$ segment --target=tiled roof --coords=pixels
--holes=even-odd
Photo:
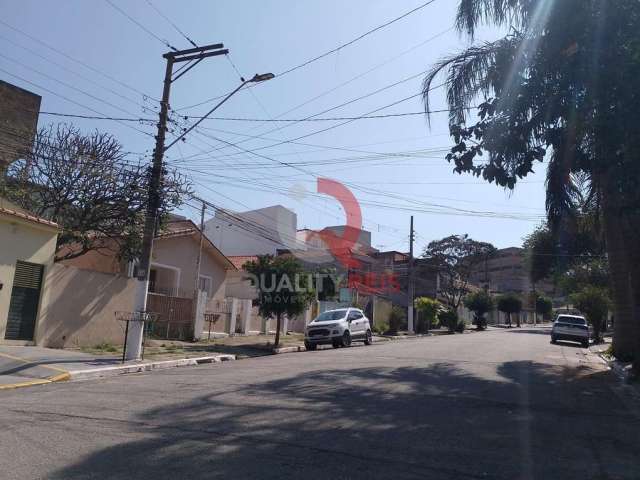
[[[227,257],[234,265],[237,269],[241,270],[244,264],[250,261],[253,261],[258,259],[258,257],[254,255],[255,256],[227,256]]]
[[[2,207],[0,207],[0,213],[15,217],[35,223],[43,225],[54,228],[59,228],[58,224],[54,222],[50,221],[34,215]]]

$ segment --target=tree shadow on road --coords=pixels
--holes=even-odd
[[[180,400],[171,405],[138,411],[125,426],[120,419],[114,423],[124,441],[86,455],[80,462],[56,472],[54,479],[104,478],[115,479],[144,478],[162,479],[225,478],[528,478],[633,478],[637,477],[638,425],[619,401],[612,400],[605,371],[562,368],[531,362],[508,362],[486,370],[440,363],[408,368],[336,368],[239,385],[231,392],[215,386],[215,374],[198,377],[198,386],[211,381],[211,393]],[[107,428],[109,421],[99,420]]]

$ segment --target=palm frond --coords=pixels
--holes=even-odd
[[[546,186],[546,204],[547,216],[552,232],[556,233],[564,220],[570,217],[574,217],[576,213],[575,208],[575,200],[579,193],[579,189],[574,182],[575,178],[571,175],[570,164],[565,161],[565,157],[554,151],[552,155],[547,171]]]
[[[447,103],[450,110],[450,124],[464,124],[467,109],[471,106],[471,102],[481,93],[486,97],[490,95],[496,86],[494,81],[496,77],[492,74],[498,63],[496,60],[499,56],[503,58],[507,57],[514,49],[517,41],[516,37],[510,36],[496,41],[470,47],[463,52],[441,59],[426,76],[423,82],[422,94],[426,112],[429,120],[430,102],[430,95],[435,80],[441,73],[446,72]]]
[[[482,25],[507,26],[519,28],[527,24],[532,10],[537,3],[550,0],[460,0],[456,18],[456,27],[459,32],[464,32],[472,38],[473,38],[478,27]]]

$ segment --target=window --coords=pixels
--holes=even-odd
[[[359,319],[363,317],[362,313],[361,313],[357,311],[352,311],[349,313],[348,320],[355,320]]]
[[[198,288],[200,291],[204,291],[207,293],[207,297],[210,298],[212,297],[212,278],[208,276],[200,275]]]

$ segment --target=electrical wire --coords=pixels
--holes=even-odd
[[[160,42],[167,47],[174,51],[178,51],[178,49],[170,44],[168,41],[160,37],[153,32],[138,21],[128,14],[122,9],[116,5],[110,0],[105,0],[109,5],[145,32],[150,36]]]

